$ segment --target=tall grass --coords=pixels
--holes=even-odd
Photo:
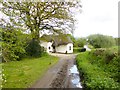
[[[113,47],[110,51],[110,48],[109,50],[103,49],[95,50],[91,52],[87,52],[81,53],[76,57],[77,61],[78,68],[80,72],[80,75],[84,78],[82,82],[85,88],[87,89],[91,89],[91,90],[95,89],[96,90],[100,89],[113,88],[120,88],[119,86],[120,84],[119,77],[120,79],[119,66],[120,68],[119,62],[120,58],[118,54],[115,54],[116,51],[117,50],[113,51]],[[109,62],[107,61],[108,59],[109,61]]]

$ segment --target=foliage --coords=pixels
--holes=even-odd
[[[99,34],[94,34],[89,36],[88,37],[88,42],[93,46],[96,48],[106,48],[110,47],[115,46],[115,39],[113,37]]]
[[[73,36],[69,34],[68,35],[72,41],[74,46],[75,47],[79,47],[79,48],[84,46],[86,43],[87,45],[86,38],[76,38]]]
[[[84,38],[79,38],[76,40],[78,48],[79,47],[83,47],[86,43],[87,45],[86,39]]]
[[[1,7],[1,13],[3,13],[5,17],[6,18],[2,17],[1,20],[0,25],[2,25],[2,29],[3,27],[8,28],[4,31],[3,29],[3,44],[2,43],[3,51],[3,60],[7,62],[7,61],[14,60],[19,60],[25,53],[25,48],[27,52],[27,55],[36,56],[41,54],[42,50],[40,46],[39,45],[39,34],[40,34],[46,30],[50,31],[48,32],[54,34],[65,33],[69,32],[73,33],[74,27],[75,18],[72,16],[74,16],[73,11],[75,10],[70,10],[76,8],[80,10],[81,6],[79,2],[79,1],[74,3],[70,2],[4,2],[0,1]],[[27,30],[31,32],[29,34],[31,35],[32,39],[32,41],[30,37],[30,42],[27,42],[27,40],[24,41],[24,38],[22,38],[20,33],[17,32],[19,31],[24,32]],[[59,30],[57,29],[56,28],[56,27],[60,29]],[[25,46],[24,43],[27,43]],[[66,31],[66,27],[68,31]],[[1,38],[0,36],[0,40],[1,42]],[[25,35],[28,36],[30,36],[29,35]],[[35,38],[35,42],[34,40]],[[20,30],[17,30],[18,29]]]
[[[77,44],[76,43],[76,38],[70,34],[66,34],[69,36],[73,43],[73,45],[75,48]]]
[[[119,69],[120,71],[120,66],[119,62],[120,58],[118,54],[119,53],[113,52],[111,52],[115,50],[110,49],[109,50],[103,49],[96,49],[98,50],[94,50],[91,52],[87,52],[79,54],[76,59],[77,59],[77,62],[78,68],[82,77],[84,77],[84,80],[82,82],[85,88],[87,89],[91,89],[91,90],[95,89],[95,90],[110,88],[120,88],[119,85],[120,87],[120,74]],[[109,60],[109,63],[108,61],[106,60]],[[106,62],[107,61],[107,64]]]
[[[2,63],[2,70],[5,70],[1,72],[3,73],[3,79],[2,84],[3,88],[30,88],[36,81],[37,80],[44,74],[47,69],[56,63],[57,63],[58,59],[59,58],[47,55],[42,56],[44,57],[35,58],[31,57],[25,58],[20,61],[18,61],[14,62],[14,61],[6,63]]]
[[[20,60],[20,59],[25,53],[25,47],[24,49],[26,42],[26,35],[22,34],[22,33],[18,28],[17,30],[10,27],[9,29],[7,28],[3,28],[1,32],[2,34],[2,51],[3,61],[8,62],[9,61]]]
[[[73,41],[74,47],[83,47],[86,43],[87,45],[86,38],[76,38],[72,36],[70,36],[71,40]]]
[[[73,15],[74,17],[73,10],[70,9],[73,8],[71,9],[75,8],[80,9],[81,6],[79,2],[71,3],[73,2],[2,2],[2,4],[1,11],[10,18],[10,23],[11,21],[12,26],[17,26],[23,28],[23,27],[28,29],[26,30],[30,30],[33,38],[39,38],[39,31],[48,29],[47,30],[52,33],[57,31],[56,30],[54,27],[62,28],[61,31],[62,32],[66,32],[66,29],[67,27],[70,32],[73,32],[74,22],[75,21]],[[5,23],[7,23],[6,21]]]
[[[73,52],[76,53],[85,52],[87,50],[85,48],[81,47],[76,47],[78,48],[73,48]]]
[[[73,52],[75,53],[79,53],[81,51],[79,50],[83,48],[73,48]]]
[[[90,44],[88,44],[88,48],[93,49],[95,48]]]
[[[120,46],[120,38],[115,38],[116,44],[118,46]]]
[[[38,56],[42,56],[41,55],[44,51],[40,45],[39,46],[39,42],[35,39],[33,39],[29,41],[27,47],[25,48],[26,50],[27,55],[30,56],[34,57]]]
[[[100,67],[106,72],[110,74],[112,78],[113,78],[117,81],[120,82],[120,77],[119,79],[120,73],[119,72],[120,68],[120,64],[119,63],[120,57],[118,51],[119,53],[118,49],[114,48],[110,49],[108,49],[101,52],[102,53],[97,56],[95,55],[91,52],[90,56],[95,58],[93,59],[95,60],[92,60],[93,58],[92,59],[91,57],[91,62],[95,64],[95,63]],[[98,52],[100,50],[97,50],[93,53],[96,53],[96,51]],[[97,60],[94,59],[96,58]]]

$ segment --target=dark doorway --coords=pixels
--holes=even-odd
[[[53,51],[55,54],[56,51],[55,46],[53,46]]]

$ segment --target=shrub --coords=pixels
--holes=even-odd
[[[80,48],[80,52],[85,52],[86,50],[86,48],[82,48],[81,50]]]
[[[115,38],[116,44],[118,46],[120,46],[120,38]]]
[[[78,47],[82,47],[87,43],[85,38],[79,38],[76,40]]]
[[[74,53],[76,53],[85,52],[86,50],[87,49],[80,47],[82,48],[78,47],[80,48],[75,48],[73,49]]]
[[[120,65],[119,63],[120,57],[118,56],[113,57],[109,63],[107,64],[104,62],[106,58],[105,58],[108,53],[108,56],[113,55],[113,52],[111,52],[107,50],[100,49],[98,50],[97,48],[97,50],[90,52],[85,52],[80,54],[76,57],[78,68],[80,72],[80,76],[81,76],[85,79],[82,82],[83,86],[84,84],[85,89],[92,90],[106,89],[109,88],[120,88],[119,86],[120,84],[120,74],[119,69],[120,71]]]
[[[76,53],[80,52],[80,48],[75,48],[74,47],[73,52]]]
[[[106,69],[104,71],[108,72],[112,78],[113,78],[118,82],[120,83],[120,74],[119,69],[120,71],[120,66],[119,61],[120,63],[119,59],[120,61],[120,56],[116,56],[118,57],[114,57],[111,62],[108,63],[105,67]]]
[[[6,62],[10,61],[19,60],[20,60],[20,59],[25,53],[25,48],[24,50],[25,45],[25,41],[24,34],[21,34],[23,33],[19,31],[19,28],[18,30],[14,29],[11,28],[10,30],[7,28],[3,29],[2,28],[1,34],[2,32],[2,57],[3,59],[2,60]]]
[[[28,41],[28,46],[26,47],[26,51],[27,55],[34,57],[38,56],[42,56],[41,55],[43,51],[41,51],[45,49],[41,48],[40,44],[39,46],[39,41],[35,39],[32,39],[29,43]]]
[[[93,49],[95,48],[92,46],[93,45],[88,44],[88,48]]]
[[[104,57],[105,61],[107,64],[112,60],[113,60],[113,58],[117,56],[116,53],[115,53],[110,50],[106,50],[104,53]]]
[[[6,62],[11,61],[20,60],[20,57],[21,59],[24,54],[25,54],[25,50],[20,46],[12,45],[9,44],[9,45],[5,43],[3,43],[2,48],[3,49],[2,52],[2,57],[3,57],[2,61],[4,62],[5,61]]]
[[[102,48],[98,48],[100,49],[97,49],[92,53],[96,56],[103,55],[103,54],[106,49]]]
[[[89,53],[89,56],[92,58],[89,58],[90,62],[94,64],[98,64],[96,65],[98,66],[104,71],[108,73],[109,73],[110,77],[115,78],[113,79],[119,82],[120,82],[120,74],[119,69],[120,71],[120,66],[119,62],[120,58],[118,49],[117,49],[113,47],[114,48],[108,49],[103,49],[105,50],[101,52],[101,49],[98,49],[94,51]],[[97,56],[96,54],[97,51]]]

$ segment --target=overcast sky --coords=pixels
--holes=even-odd
[[[85,37],[91,34],[99,34],[97,33],[101,34],[108,35],[115,37],[118,37],[118,1],[120,1],[120,0],[81,0],[82,2],[82,11],[81,15],[80,13],[76,15],[76,17],[78,21],[76,25],[76,29],[74,33],[74,36],[77,37]]]

